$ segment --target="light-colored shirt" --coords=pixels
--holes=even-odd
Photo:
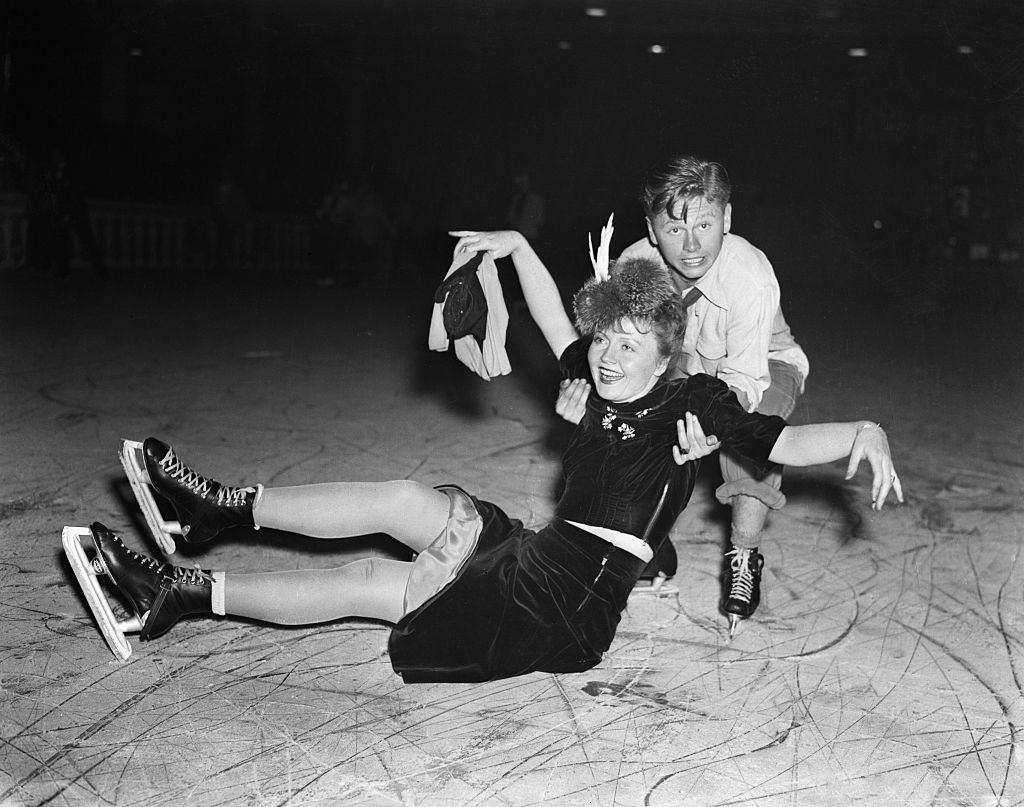
[[[742,237],[729,233],[724,236],[722,249],[714,264],[695,285],[703,295],[690,309],[683,342],[683,354],[677,366],[685,376],[703,372],[720,379],[737,392],[749,411],[755,410],[770,382],[768,359],[784,362],[797,368],[804,380],[809,374],[809,360],[793,337],[780,308],[780,289],[772,266],[765,254]],[[645,238],[625,248],[619,258],[645,258],[664,262],[657,249]],[[677,273],[669,269],[680,293],[685,294],[690,288]]]

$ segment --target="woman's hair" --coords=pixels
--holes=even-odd
[[[601,282],[592,277],[574,296],[574,309],[577,328],[582,335],[590,336],[598,331],[613,328],[623,319],[630,319],[638,330],[650,329],[655,334],[660,355],[674,361],[681,347],[687,316],[680,297],[665,268],[647,259],[630,259],[614,262],[609,269],[610,278]]]
[[[726,169],[720,164],[689,155],[681,155],[669,159],[648,171],[639,195],[646,216],[652,220],[664,211],[670,218],[687,219],[688,200],[703,197],[710,203],[724,207],[730,201],[731,185]]]

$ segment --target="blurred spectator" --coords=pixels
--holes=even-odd
[[[97,277],[106,278],[107,271],[101,248],[92,226],[85,196],[75,174],[64,153],[58,149],[53,152],[50,161],[57,193],[57,205],[62,227],[75,235],[81,245],[83,253]],[[65,236],[68,246],[70,246],[70,234]]]
[[[353,235],[356,213],[355,200],[349,183],[343,179],[334,183],[317,208],[314,229],[314,250],[318,271],[317,284],[325,286],[332,285],[347,278],[353,247]]]
[[[226,267],[238,268],[244,261],[245,229],[248,222],[249,212],[248,198],[225,169],[217,186],[214,214],[215,222],[215,245],[214,258],[215,268],[222,270]]]
[[[374,275],[389,276],[393,261],[392,244],[395,233],[395,227],[388,214],[381,196],[376,190],[368,189],[360,196],[356,211],[356,235],[358,263],[358,271],[371,271]]]
[[[40,162],[22,153],[19,156],[26,201],[25,215],[27,220],[25,267],[46,275],[62,278],[70,276],[70,238],[69,219],[62,210],[58,170],[60,159],[55,151],[48,160]]]
[[[545,221],[545,200],[534,188],[529,174],[524,173],[515,177],[514,182],[516,189],[510,200],[507,218],[510,229],[515,230],[523,234],[535,249],[537,244],[542,240],[542,231]]]
[[[427,230],[423,223],[423,205],[416,206],[408,196],[403,195],[402,199],[398,202],[396,212],[394,250],[394,267],[400,272],[413,269],[428,260],[426,256],[427,248]]]

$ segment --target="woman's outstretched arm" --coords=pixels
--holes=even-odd
[[[893,464],[886,434],[879,425],[868,421],[828,423],[786,427],[781,433],[769,457],[771,461],[785,465],[804,466],[827,463],[849,457],[846,479],[852,478],[862,460],[868,460],[873,472],[872,493],[873,509],[881,509],[890,491],[894,492],[898,501],[903,502],[902,486]]]
[[[461,230],[449,232],[453,236],[459,238],[455,251],[472,252],[487,251],[494,259],[511,256],[530,313],[540,329],[555,356],[559,357],[568,345],[578,338],[578,334],[564,307],[558,288],[547,269],[523,235],[515,231],[476,231]]]

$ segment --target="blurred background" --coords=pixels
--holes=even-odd
[[[325,285],[351,281],[367,266],[396,278],[429,256],[442,274],[451,243],[447,228],[504,228],[522,211],[523,187],[542,208],[533,236],[554,271],[578,279],[586,268],[585,239],[616,211],[616,250],[645,232],[635,192],[643,169],[675,152],[693,152],[725,163],[734,180],[734,230],[766,251],[786,284],[884,284],[896,294],[927,282],[945,288],[965,266],[998,286],[1019,287],[1024,217],[1024,11],[1014,0],[593,0],[13,0],[3,5],[0,197],[3,230],[0,269],[64,274],[65,263],[97,274],[165,267],[302,269]],[[55,232],[67,244],[50,248]]]

